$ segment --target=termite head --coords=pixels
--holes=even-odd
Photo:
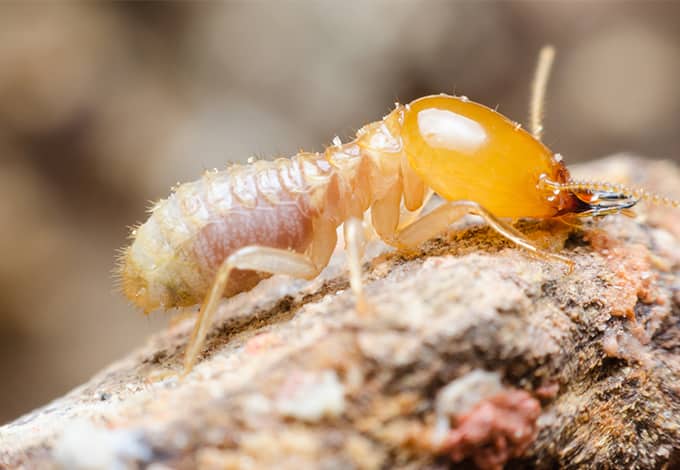
[[[561,158],[519,125],[494,110],[463,97],[437,95],[420,98],[406,106],[400,134],[404,151],[411,166],[429,187],[448,200],[473,200],[497,216],[513,218],[527,217],[546,218],[573,211],[580,202],[568,192],[551,193],[537,188],[541,174],[560,185],[569,182],[569,173]]]

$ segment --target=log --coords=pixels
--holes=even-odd
[[[558,221],[522,221],[517,226],[540,246],[563,252],[577,263],[574,272],[567,275],[563,265],[532,259],[471,217],[411,253],[396,252],[375,241],[365,264],[366,292],[373,308],[372,315],[357,315],[340,251],[319,278],[309,282],[274,276],[251,291],[223,302],[203,353],[194,371],[182,380],[177,377],[193,318],[178,319],[142,346],[63,397],[0,428],[0,465],[4,468],[295,468],[449,468],[453,462],[471,468],[670,468],[680,463],[680,210],[640,205],[636,219],[618,215],[571,225]],[[620,155],[576,168],[580,175],[641,185],[675,198],[680,197],[680,171],[675,165]]]

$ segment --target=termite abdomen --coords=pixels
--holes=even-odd
[[[137,228],[131,246],[123,253],[121,273],[123,289],[128,298],[147,311],[160,307],[166,308],[197,304],[209,289],[216,271],[224,259],[240,247],[251,245],[261,245],[304,252],[312,239],[312,219],[318,211],[311,204],[314,186],[309,180],[328,178],[328,171],[312,162],[292,159],[260,163],[250,166],[235,166],[225,171],[209,172],[197,181],[178,186],[171,196],[155,205],[147,222]],[[226,297],[251,288],[267,275],[236,270],[233,274],[234,280],[226,289]]]

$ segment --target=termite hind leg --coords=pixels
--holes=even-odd
[[[231,273],[233,269],[253,270],[275,274],[283,274],[298,278],[312,279],[317,276],[321,269],[315,265],[309,257],[286,250],[257,246],[250,246],[239,249],[229,256],[222,264],[218,270],[211,288],[202,306],[186,350],[183,377],[191,371],[205,340],[206,335],[223,294]]]
[[[351,218],[344,223],[344,229],[345,247],[347,254],[350,277],[350,285],[356,299],[356,305],[357,311],[361,314],[366,314],[370,312],[369,304],[367,303],[363,289],[362,272],[362,266],[361,261],[365,252],[366,240],[363,222],[359,219],[355,218]]]
[[[557,261],[566,265],[570,274],[573,270],[574,262],[568,258],[561,255],[545,251],[537,247],[513,227],[500,220],[478,204],[472,201],[454,201],[445,203],[412,223],[395,234],[394,244],[401,248],[415,248],[421,243],[437,235],[443,231],[451,224],[465,215],[470,214],[481,216],[490,227],[501,235],[530,252],[534,256],[546,260]]]

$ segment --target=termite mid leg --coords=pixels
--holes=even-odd
[[[191,371],[211,325],[214,314],[222,297],[230,275],[233,269],[253,270],[275,274],[285,274],[293,277],[309,279],[316,277],[324,265],[319,266],[308,256],[280,249],[257,246],[250,246],[239,249],[229,256],[222,264],[218,270],[211,288],[202,306],[186,350],[183,376]]]
[[[574,263],[568,258],[561,255],[545,251],[537,247],[513,227],[498,219],[477,203],[472,201],[451,201],[443,204],[431,212],[416,220],[411,224],[396,233],[392,243],[399,248],[412,248],[444,231],[448,226],[465,215],[470,214],[481,216],[490,227],[499,234],[525,249],[538,258],[556,261],[566,264],[570,273],[573,269]]]
[[[345,247],[347,254],[350,277],[350,286],[355,295],[357,311],[361,314],[365,314],[370,310],[363,291],[361,261],[365,250],[366,240],[363,222],[359,219],[355,218],[351,218],[344,223],[344,229]]]

